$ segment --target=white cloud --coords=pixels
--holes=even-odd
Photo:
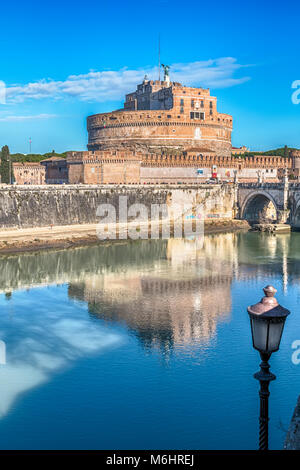
[[[158,73],[157,67],[131,70],[126,68],[116,71],[91,71],[85,74],[75,75],[70,75],[65,81],[57,81],[50,79],[43,79],[37,82],[20,85],[7,86],[6,91],[7,102],[18,103],[28,100],[34,100],[49,99],[56,100],[70,98],[76,98],[83,101],[95,101],[100,102],[116,100],[120,100],[124,98],[125,93],[135,90],[136,84],[141,82],[146,73],[150,78],[156,78]],[[236,59],[231,57],[226,57],[199,62],[171,64],[170,75],[171,81],[178,81],[184,84],[197,86],[219,88],[229,87],[243,83],[251,78],[247,76],[236,78],[235,76],[236,72],[246,67],[238,64]]]
[[[24,115],[26,116],[18,115],[9,115],[4,117],[0,117],[0,122],[16,122],[20,121],[46,119],[53,118],[57,116],[54,114],[39,114],[37,115]]]

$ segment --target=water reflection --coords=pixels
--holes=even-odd
[[[97,276],[101,279],[113,273],[121,278],[129,273],[135,272],[140,277],[149,271],[158,270],[167,262],[168,276],[171,271],[173,276],[178,272],[180,276],[187,274],[190,267],[196,264],[196,274],[202,278],[212,275],[219,271],[220,266],[227,266],[226,275],[238,277],[238,273],[247,273],[251,267],[258,272],[269,268],[270,272],[280,273],[291,255],[293,260],[293,266],[288,268],[294,273],[300,273],[300,253],[297,255],[298,234],[273,235],[249,233],[210,235],[206,236],[203,242],[184,240],[161,240],[137,242],[132,242],[68,250],[43,252],[4,256],[0,256],[0,293],[6,293],[7,298],[11,297],[11,292],[17,289],[23,289],[67,283],[78,283],[85,282],[88,276]]]
[[[175,239],[126,243],[53,252],[48,252],[0,257],[0,267],[1,316],[0,323],[0,414],[4,415],[20,393],[50,380],[54,373],[62,370],[81,358],[121,344],[123,335],[109,330],[103,326],[103,320],[113,326],[118,324],[130,330],[145,349],[157,348],[165,357],[175,348],[193,344],[202,348],[216,336],[218,323],[229,320],[232,308],[231,287],[233,282],[269,277],[281,276],[284,288],[300,279],[300,255],[298,249],[299,234],[289,235],[260,235],[252,233],[235,233],[206,236],[204,242]],[[67,296],[65,291],[55,286],[68,283]],[[36,294],[28,295],[24,288]],[[90,315],[86,316],[86,307]],[[10,308],[15,308],[12,315]]]
[[[9,298],[14,289],[31,288],[45,285],[69,283],[68,293],[70,298],[87,302],[91,315],[112,322],[120,322],[124,324],[137,335],[144,346],[149,347],[156,345],[163,349],[169,349],[179,342],[206,341],[215,335],[217,322],[231,314],[231,285],[233,280],[243,280],[267,275],[271,278],[281,273],[285,290],[290,276],[294,277],[300,274],[300,261],[293,259],[292,274],[288,262],[290,252],[296,254],[294,244],[298,242],[288,234],[274,236],[249,233],[245,234],[232,233],[228,234],[206,236],[204,240],[196,241],[174,239],[159,241],[129,242],[109,246],[82,248],[72,250],[1,257],[0,290]]]
[[[88,302],[89,313],[94,316],[110,322],[119,322],[125,324],[139,339],[146,348],[157,347],[165,352],[182,343],[203,343],[214,337],[218,321],[229,318],[231,310],[231,285],[234,280],[248,280],[267,276],[272,278],[282,273],[282,282],[286,290],[288,281],[288,260],[291,239],[289,234],[277,236],[235,233],[205,237],[204,245],[202,242],[172,239],[165,243],[165,255],[156,260],[150,257],[151,266],[131,266],[120,275],[119,269],[107,269],[105,275],[88,275],[83,282],[72,282],[69,286],[69,297]],[[293,271],[300,269],[297,263],[293,265]],[[138,248],[143,251],[143,244]]]
[[[50,380],[54,373],[66,368],[82,357],[101,352],[101,351],[118,345],[122,340],[121,335],[105,332],[100,329],[95,329],[91,323],[85,317],[73,315],[68,318],[72,312],[64,308],[61,312],[54,303],[56,296],[52,299],[53,305],[43,305],[43,298],[47,303],[51,298],[51,293],[36,298],[36,308],[24,305],[24,312],[18,312],[12,319],[3,315],[3,303],[1,303],[2,314],[0,332],[5,341],[1,340],[0,345],[1,350],[0,369],[0,416],[5,415],[19,394],[27,390]]]
[[[88,302],[89,311],[92,315],[110,322],[121,322],[134,332],[144,346],[148,348],[155,346],[165,352],[171,349],[175,344],[206,341],[215,334],[217,321],[229,315],[231,308],[230,286],[233,278],[233,266],[234,254],[229,252],[233,235],[221,239],[211,237],[206,241],[204,252],[201,244],[199,249],[196,241],[169,240],[166,246],[166,256],[157,260],[151,268],[138,269],[134,266],[121,274],[110,270],[103,276],[87,276],[83,283],[69,283],[69,297]],[[220,256],[222,249],[225,256]]]

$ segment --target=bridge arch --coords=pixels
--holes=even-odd
[[[295,206],[292,212],[292,225],[294,229],[299,230],[300,230],[300,201],[298,201],[298,202]]]
[[[256,190],[247,195],[242,205],[241,210],[241,218],[247,220],[252,223],[259,223],[263,222],[270,223],[276,222],[278,218],[278,208],[276,203],[274,199],[271,194],[263,190]]]

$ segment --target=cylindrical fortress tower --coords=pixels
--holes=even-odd
[[[218,156],[231,156],[231,148],[232,116],[217,112],[216,98],[211,96],[208,89],[186,87],[174,82],[151,81],[146,80],[137,87],[137,91],[126,96],[124,109],[116,111],[89,116],[87,120],[88,138],[88,150],[120,149],[158,153],[167,152],[183,152],[187,150],[194,149],[205,152],[209,151]]]

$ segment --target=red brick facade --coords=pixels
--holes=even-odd
[[[217,156],[212,152],[204,149],[206,153],[200,153],[200,149],[190,149],[183,153],[162,154],[138,152],[127,150],[116,150],[73,152],[69,152],[66,159],[56,157],[45,160],[40,163],[13,163],[13,167],[15,178],[17,184],[60,184],[64,183],[75,184],[134,184],[157,183],[198,183],[208,180],[214,171],[220,179],[233,180],[236,171],[239,181],[257,181],[259,170],[265,181],[275,181],[283,177],[284,170],[288,169],[289,174],[298,178],[300,174],[300,152],[295,152],[288,158],[273,156],[235,157],[231,156]]]
[[[143,83],[138,86],[137,91],[126,96],[126,101],[123,109],[116,111],[88,116],[87,125],[89,138],[88,145],[88,150],[123,149],[134,151],[161,153],[163,151],[185,151],[189,148],[198,148],[207,150],[218,156],[231,156],[231,148],[232,116],[217,112],[217,98],[210,96],[209,89],[186,87],[176,82],[149,81],[145,79]]]
[[[105,151],[100,151],[92,152],[87,151],[83,152],[69,152],[67,158],[69,177],[69,183],[74,184],[80,183],[93,184],[136,184],[140,183],[140,171],[142,156],[127,152]]]
[[[47,159],[41,161],[41,165],[43,165],[45,169],[46,175],[46,184],[68,184],[68,170],[67,163],[65,158],[57,157],[54,156]]]
[[[38,162],[23,162],[25,163],[17,162],[13,162],[13,171],[16,184],[25,185],[23,184],[34,185],[40,185],[45,184],[45,168]]]
[[[157,183],[181,183],[185,182],[198,183],[211,177],[214,170],[220,179],[234,180],[235,171],[240,181],[257,181],[259,171],[263,175],[264,181],[275,181],[282,176],[285,168],[291,172],[295,171],[295,158],[285,158],[277,156],[258,156],[241,158],[216,156],[209,152],[202,154],[195,150],[190,150],[182,154],[162,154],[112,150],[101,151],[69,152],[67,159],[69,178],[69,183],[74,184],[80,183],[87,184],[134,184]],[[298,158],[300,163],[300,155]]]

